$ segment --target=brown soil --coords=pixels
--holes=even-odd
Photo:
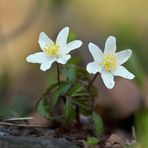
[[[13,139],[13,136],[16,140],[16,137],[25,137],[29,139],[35,138],[40,139],[49,140],[53,138],[57,138],[58,139],[63,138],[78,146],[79,147],[84,147],[83,140],[90,136],[93,136],[93,134],[91,130],[87,128],[81,129],[76,128],[72,128],[68,131],[69,130],[65,131],[63,130],[58,128],[54,129],[47,127],[29,125],[25,123],[20,123],[4,122],[0,122],[0,136],[9,137],[10,135]],[[122,134],[104,133],[100,138],[100,142],[94,147],[97,148],[112,148],[117,147],[122,148],[125,143],[125,138]]]

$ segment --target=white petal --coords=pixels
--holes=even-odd
[[[71,57],[71,55],[67,54],[69,55],[62,55],[58,57],[57,62],[62,64],[66,64],[67,62]]]
[[[46,71],[46,70],[50,69],[54,61],[55,63],[56,59],[54,58],[49,58],[48,62],[45,62],[41,64],[40,68],[42,71]]]
[[[114,87],[115,83],[113,74],[109,72],[103,71],[101,74],[101,76],[105,85],[108,89],[112,89]]]
[[[113,74],[116,76],[120,76],[127,79],[133,79],[135,76],[131,73],[125,68],[122,66],[118,66]]]
[[[60,45],[61,48],[65,47],[67,43],[67,40],[69,32],[69,27],[66,27],[62,29],[59,33],[56,40],[56,44]]]
[[[95,74],[98,72],[100,72],[101,74],[102,69],[103,69],[101,65],[96,62],[93,62],[89,63],[86,67],[86,71],[87,69],[88,73]]]
[[[117,56],[119,64],[122,64],[126,62],[130,57],[132,53],[132,50],[130,49],[126,49],[128,50],[125,50],[115,53],[116,57]]]
[[[103,55],[101,49],[96,45],[92,43],[90,43],[88,44],[89,50],[91,53],[94,59],[94,61],[100,62],[101,60],[102,62]]]
[[[40,46],[40,48],[44,51],[45,46],[48,45],[55,43],[43,32],[41,32],[39,36],[39,38],[38,42]]]
[[[66,45],[66,48],[63,48],[63,50],[61,52],[65,54],[67,54],[71,51],[78,48],[82,45],[82,41],[78,40],[75,40],[71,42]]]
[[[109,36],[106,41],[105,46],[104,54],[107,55],[105,54],[110,54],[115,53],[116,49],[116,38],[113,36]]]
[[[41,63],[49,61],[49,60],[45,53],[43,52],[38,52],[30,55],[26,58],[27,62],[34,63],[40,63],[41,65]]]

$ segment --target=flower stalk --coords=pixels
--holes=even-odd
[[[57,73],[58,87],[60,84],[60,74],[59,65],[56,61]]]
[[[99,74],[100,73],[96,73],[95,75],[88,85],[87,87],[88,91],[89,89]]]

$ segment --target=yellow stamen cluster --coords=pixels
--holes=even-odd
[[[117,63],[117,59],[115,55],[111,54],[108,54],[103,57],[103,61],[102,64],[105,70],[109,72],[110,71],[114,71],[116,68]]]
[[[44,49],[45,53],[49,56],[57,56],[58,55],[60,46],[55,44],[51,44],[53,45],[46,45],[46,47]]]

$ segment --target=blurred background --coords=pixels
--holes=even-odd
[[[104,44],[106,39],[109,35],[113,35],[117,37],[117,43],[118,51],[129,48],[133,50],[133,55],[126,65],[130,71],[136,75],[136,79],[134,81],[130,81],[120,78],[116,78],[116,87],[112,90],[107,90],[102,83],[101,79],[96,80],[96,85],[100,91],[99,96],[96,100],[96,109],[107,121],[107,119],[116,123],[120,120],[127,119],[134,115],[134,125],[138,130],[140,136],[145,144],[148,137],[148,116],[147,112],[148,102],[148,80],[147,76],[148,72],[148,40],[148,8],[147,10],[148,1],[144,0],[132,0],[128,1],[114,0],[93,0],[89,1],[83,0],[33,0],[25,1],[15,0],[11,1],[5,0],[0,0],[0,116],[4,117],[21,116],[28,116],[33,115],[39,118],[35,110],[35,103],[42,93],[52,79],[56,79],[54,66],[50,71],[44,72],[40,71],[38,64],[28,64],[25,59],[27,55],[36,52],[40,50],[38,43],[38,36],[41,31],[45,32],[54,40],[58,32],[65,26],[69,26],[71,30],[71,38],[77,38],[83,40],[84,45],[78,51],[74,51],[72,54],[81,53],[81,61],[84,66],[93,59],[88,52],[87,44],[91,41],[97,44],[102,49],[104,48]]]

